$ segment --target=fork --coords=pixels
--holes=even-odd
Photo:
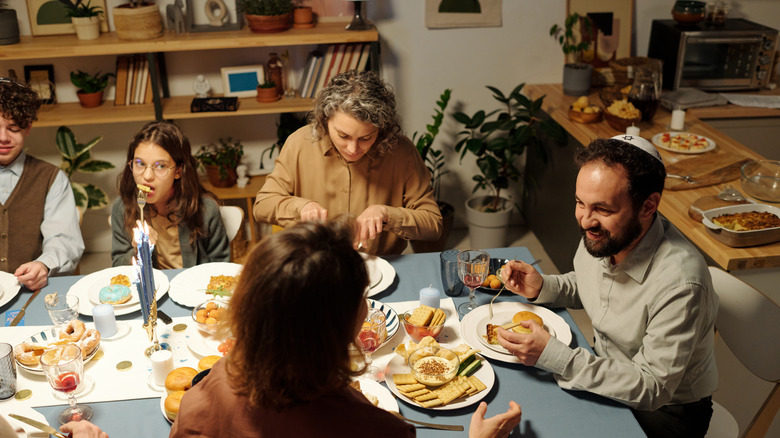
[[[489,306],[489,318],[492,322],[493,314],[493,303],[496,298],[505,290],[505,282],[504,284],[502,280],[502,286],[498,293],[491,299]],[[532,262],[529,265],[533,266],[539,264],[541,261],[541,259],[537,259]],[[498,271],[499,275],[500,273],[500,269]]]
[[[672,178],[676,178],[685,180],[687,183],[691,183],[691,184],[695,183],[695,181],[691,175],[682,175],[672,174],[668,174],[665,176]]]
[[[418,421],[409,419],[405,417],[399,413],[392,411],[387,411],[389,412],[398,418],[404,421],[435,429],[455,431],[464,431],[464,427],[460,425],[451,425],[437,424]]]
[[[138,192],[137,199],[137,203],[139,207],[140,211],[140,220],[143,225],[143,218],[144,208],[146,204],[147,194],[145,191],[139,189]]]

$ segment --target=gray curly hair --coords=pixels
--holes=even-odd
[[[374,71],[364,71],[360,72],[353,70],[335,76],[322,91],[318,92],[310,118],[314,139],[319,140],[328,135],[327,122],[336,112],[340,111],[362,122],[370,123],[379,130],[376,141],[368,154],[373,157],[380,157],[397,145],[402,134],[396,111],[396,103],[392,89]]]

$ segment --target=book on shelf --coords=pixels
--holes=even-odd
[[[317,85],[318,81],[323,69],[324,60],[324,56],[318,56],[315,60],[315,62],[310,82],[310,86],[307,93],[306,97],[312,98],[316,95],[317,89]]]
[[[145,91],[146,87],[146,81],[148,78],[148,61],[145,55],[137,55],[139,70],[136,76],[135,94],[134,95],[133,104],[139,104],[143,103],[143,95]]]
[[[365,44],[359,43],[354,44],[354,48],[350,62],[347,68],[347,71],[353,70],[357,69],[358,63],[359,65],[359,60]]]
[[[309,56],[303,71],[301,81],[300,93],[301,97],[307,97],[309,91],[311,87],[312,78],[314,74],[314,70],[316,65],[317,58],[321,58],[321,54],[316,51],[312,51]]]
[[[146,104],[153,102],[152,75],[157,73],[152,71],[152,65],[150,65],[147,70],[147,77],[145,89],[144,98],[141,103]]]
[[[116,63],[116,70],[115,74],[116,90],[115,94],[114,105],[119,106],[125,105],[125,98],[127,82],[129,58],[125,55],[118,55]]]
[[[344,55],[342,59],[340,67],[337,74],[339,74],[348,71],[351,60],[351,58],[353,55],[355,47],[355,44],[346,44]]]
[[[336,76],[339,72],[340,65],[343,58],[346,47],[346,44],[336,44],[336,48],[334,50],[333,59],[329,70],[327,75],[325,79],[324,86],[328,84],[332,78]]]
[[[126,83],[125,95],[124,100],[124,105],[131,105],[131,98],[133,91],[133,87],[136,68],[135,70],[136,65],[134,56],[130,56],[128,59],[128,73]]]
[[[310,97],[314,97],[318,91],[322,89],[326,83],[327,77],[331,67],[333,63],[334,56],[334,52],[336,48],[337,44],[335,45],[329,45],[325,53],[321,67],[318,72],[317,80],[313,89]]]
[[[369,43],[363,44],[360,58],[357,66],[357,70],[362,71],[367,69],[368,61],[371,55],[371,44]]]

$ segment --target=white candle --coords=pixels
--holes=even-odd
[[[440,307],[440,290],[432,287],[428,287],[420,290],[420,304],[429,306],[435,309]]]
[[[113,306],[110,304],[100,304],[93,307],[92,313],[96,330],[100,333],[102,337],[111,337],[117,333],[117,326]]]
[[[679,109],[674,109],[672,112],[671,122],[670,127],[672,130],[681,131],[684,129],[685,110]]]
[[[152,371],[153,381],[155,385],[162,387],[164,386],[167,375],[174,369],[173,358],[172,352],[168,350],[160,350],[153,352],[150,359],[152,364]]]
[[[626,128],[626,134],[628,135],[639,136],[640,134],[640,128],[634,125],[633,125]]]

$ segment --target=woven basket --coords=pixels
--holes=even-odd
[[[162,22],[158,5],[145,3],[135,8],[131,8],[129,4],[123,4],[113,9],[114,19],[114,23],[118,38],[124,40],[145,40],[160,37],[163,33]]]
[[[656,59],[644,57],[630,57],[626,58],[621,58],[610,62],[610,66],[614,80],[614,85],[627,85],[631,83],[633,79],[633,73],[629,79],[628,69],[635,69],[642,68],[652,70],[656,70],[660,72],[661,68],[661,61]]]

